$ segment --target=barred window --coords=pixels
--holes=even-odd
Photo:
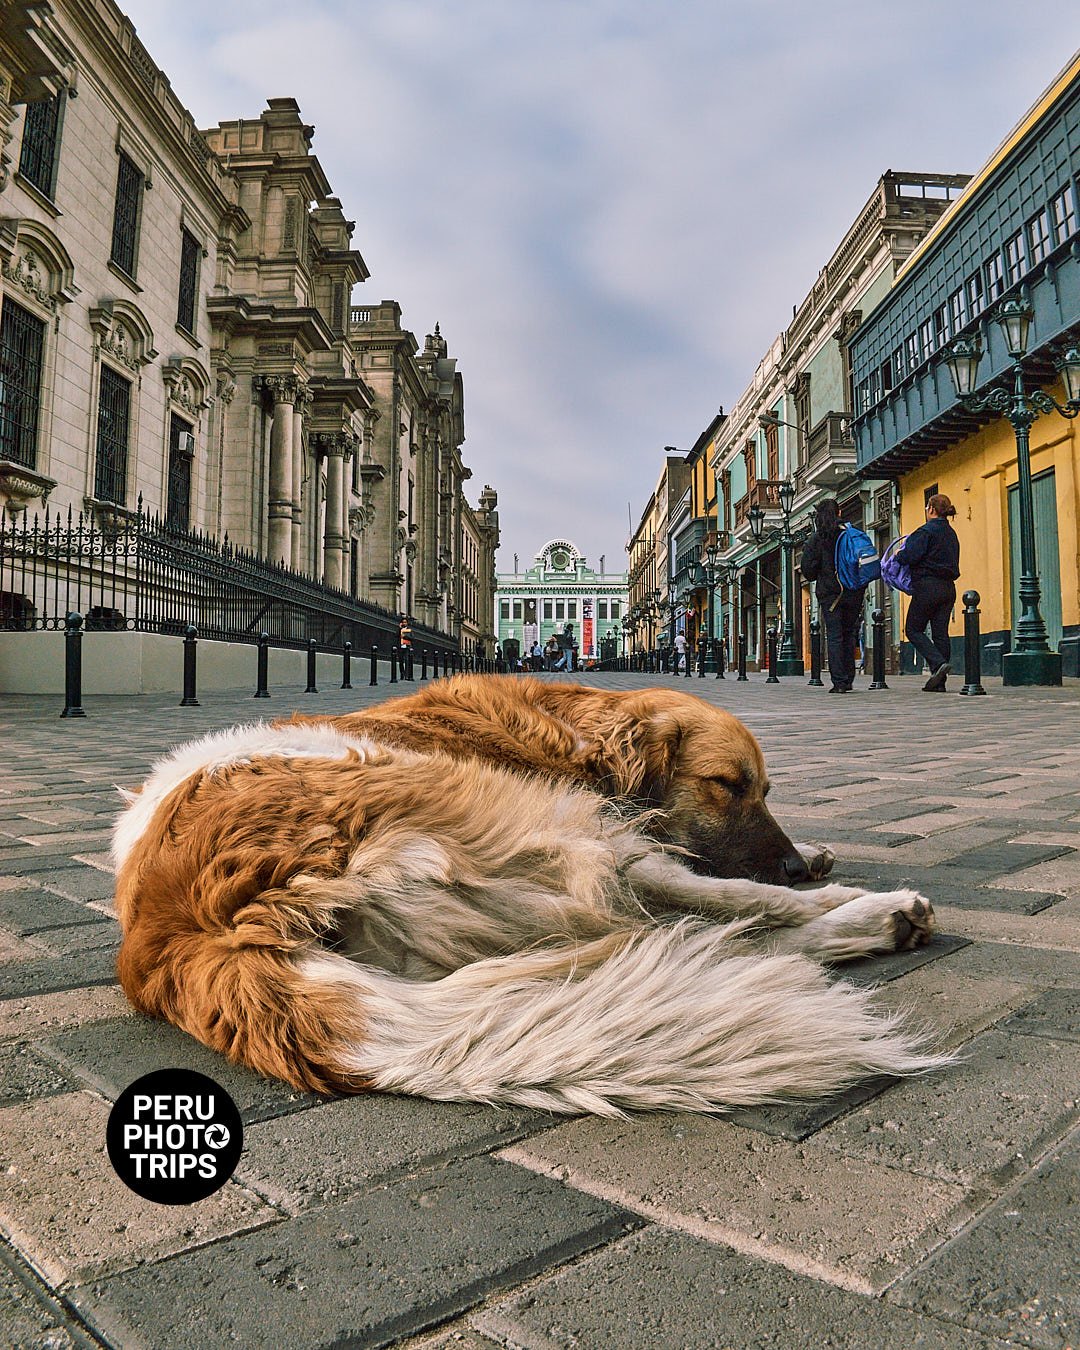
[[[144,177],[134,162],[121,150],[118,154],[118,170],[115,202],[111,254],[111,260],[131,277],[135,275],[140,206]]]
[[[178,326],[190,334],[195,332],[198,265],[201,248],[197,239],[188,230],[182,230],[177,322]]]
[[[1036,265],[1044,259],[1051,250],[1050,223],[1048,209],[1044,208],[1027,225],[1029,247],[1032,265]]]
[[[166,523],[172,528],[187,532],[190,522],[190,499],[193,453],[194,442],[190,423],[173,413],[170,418],[169,454],[166,515]]]
[[[1050,207],[1054,225],[1054,236],[1056,245],[1063,243],[1075,233],[1077,224],[1074,193],[1072,185],[1068,185],[1052,199]]]
[[[1004,247],[1005,265],[1007,284],[1011,286],[1019,280],[1025,269],[1025,253],[1024,240],[1022,231],[1018,231],[1006,241]]]
[[[36,466],[36,455],[45,330],[45,323],[6,296],[0,318],[0,460],[7,460],[32,469]]]
[[[99,500],[123,506],[126,502],[127,457],[130,417],[131,383],[104,364],[100,373],[96,463],[94,496]]]
[[[61,100],[63,95],[59,93],[53,97],[28,103],[26,107],[19,165],[19,173],[51,200],[54,191],[59,137]]]

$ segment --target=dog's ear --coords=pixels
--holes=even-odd
[[[606,740],[604,758],[609,774],[609,788],[615,795],[634,797],[645,803],[655,804],[663,798],[673,778],[683,731],[676,717],[667,710],[650,712],[640,717],[629,716]]]

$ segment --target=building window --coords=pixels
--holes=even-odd
[[[555,602],[555,615],[556,621],[565,620],[565,603],[562,599]]]
[[[510,606],[509,601],[504,600],[500,602],[500,619],[503,621],[509,621],[510,617]]]
[[[1000,255],[996,253],[984,264],[984,272],[986,284],[986,302],[991,303],[1000,297],[1005,288],[1003,264]]]
[[[143,175],[134,163],[123,151],[118,151],[118,169],[112,237],[111,260],[128,275],[134,277],[136,264],[138,228],[141,198],[144,179]]]
[[[1025,252],[1023,235],[1022,231],[1017,231],[1012,237],[1005,242],[1004,249],[1006,283],[1009,287],[1019,281],[1025,269]]]
[[[1050,208],[1053,221],[1055,244],[1062,244],[1076,232],[1075,196],[1072,186],[1068,185],[1052,199]]]
[[[35,187],[51,199],[54,193],[59,141],[60,116],[62,93],[53,97],[28,103],[26,108],[19,166],[19,173]]]
[[[608,619],[608,608],[606,600],[597,600],[597,618],[598,622],[606,622]]]
[[[905,348],[907,368],[909,372],[916,370],[920,363],[920,355],[919,338],[915,333],[906,338],[905,343]]]
[[[1052,247],[1050,232],[1050,222],[1048,209],[1044,208],[1027,224],[1028,239],[1031,261],[1033,266],[1041,262],[1049,253]]]
[[[983,281],[980,272],[975,272],[965,283],[968,315],[973,318],[979,314],[983,307]]]
[[[168,479],[167,488],[166,521],[171,528],[187,532],[190,524],[190,499],[194,441],[190,423],[173,413],[170,419]]]
[[[950,332],[955,335],[962,330],[966,322],[966,315],[964,290],[962,286],[949,295],[948,305]]]
[[[937,494],[939,489],[937,481],[924,489],[924,508],[929,502],[930,498]]]
[[[201,248],[195,237],[188,230],[182,230],[177,324],[188,333],[195,334],[198,264]]]
[[[609,616],[611,621],[617,621],[620,617],[620,602],[616,601],[612,601],[610,604],[610,614]]]
[[[948,308],[944,303],[932,315],[935,350],[941,347],[949,339],[949,331]]]
[[[360,560],[359,541],[353,537],[350,541],[350,594],[355,598],[359,593],[359,564]]]
[[[513,612],[512,616],[514,620],[522,620],[522,601],[513,601]]]
[[[550,600],[543,600],[543,619],[549,621],[553,619],[553,602]]]
[[[94,495],[98,500],[124,506],[126,501],[126,479],[130,413],[131,383],[107,366],[102,366],[100,375],[95,483]]]
[[[5,296],[0,317],[0,460],[7,460],[31,469],[35,468],[45,332],[45,323]]]
[[[567,618],[574,621],[577,617],[577,603],[573,600],[567,601]]]
[[[927,318],[919,327],[919,337],[922,359],[927,360],[931,357],[936,349],[934,341],[934,324],[932,318]]]
[[[779,425],[770,421],[764,428],[766,451],[767,478],[771,481],[778,481],[780,476],[779,469]]]

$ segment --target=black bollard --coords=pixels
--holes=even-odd
[[[199,702],[196,696],[196,654],[197,630],[194,625],[188,625],[185,630],[183,649],[183,696],[179,706],[199,706]]]
[[[699,640],[698,649],[698,678],[704,678],[705,674],[708,643],[707,639],[703,639]]]
[[[393,684],[398,682],[398,664],[400,648],[396,645],[392,645],[390,651],[390,676],[389,683]]]
[[[377,673],[378,651],[378,646],[372,645],[370,653],[370,671],[369,686],[376,686],[378,682]]]
[[[269,634],[264,631],[259,636],[257,646],[257,687],[254,698],[270,698],[268,687],[268,662]]]
[[[746,682],[748,678],[746,670],[746,638],[745,633],[740,633],[737,638],[738,664],[737,682],[742,681]]]
[[[685,678],[690,678],[692,674],[693,656],[692,647],[688,641],[686,647],[684,654],[684,674]]]
[[[811,670],[808,686],[823,687],[823,682],[821,678],[822,656],[821,625],[820,619],[816,616],[810,620]]]
[[[351,642],[346,640],[343,646],[343,677],[341,687],[343,689],[352,689],[351,678],[351,658],[352,646]]]
[[[725,656],[724,643],[722,639],[717,639],[714,644],[714,648],[716,667],[716,679],[725,679]]]
[[[76,611],[68,612],[65,623],[65,706],[60,716],[64,718],[85,717],[85,711],[81,705],[81,675],[82,671],[81,650],[83,616]]]
[[[428,679],[428,648],[423,648],[421,652],[421,681]]]
[[[412,645],[405,647],[403,654],[405,661],[405,678],[409,681],[414,681],[414,658]]]
[[[872,631],[873,653],[872,661],[873,679],[869,687],[870,691],[888,689],[885,679],[885,616],[883,610],[875,609],[872,613]]]
[[[776,673],[778,637],[778,630],[774,627],[768,630],[767,641],[767,656],[769,673],[765,683],[781,683]]]
[[[964,647],[965,685],[959,692],[963,695],[973,696],[986,695],[986,691],[981,684],[981,662],[979,592],[972,590],[963,593],[964,613]]]
[[[307,686],[304,692],[317,694],[319,692],[316,686],[317,653],[317,641],[313,638],[309,640],[307,651]]]

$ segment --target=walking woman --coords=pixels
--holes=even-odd
[[[924,660],[930,675],[922,689],[929,692],[945,692],[950,666],[949,620],[956,601],[955,581],[960,575],[959,560],[960,552],[959,539],[948,520],[957,513],[949,498],[942,494],[933,494],[926,503],[926,523],[909,535],[894,557],[910,569],[912,580],[912,592],[905,625],[905,635]],[[930,637],[925,632],[929,625]]]
[[[839,516],[838,504],[835,498],[824,498],[815,508],[815,531],[803,551],[801,569],[804,577],[815,582],[815,594],[826,626],[829,670],[832,682],[829,692],[846,693],[852,690],[855,677],[855,648],[859,625],[863,616],[864,586],[854,590],[844,590],[837,575],[835,561],[837,539],[845,526]]]

